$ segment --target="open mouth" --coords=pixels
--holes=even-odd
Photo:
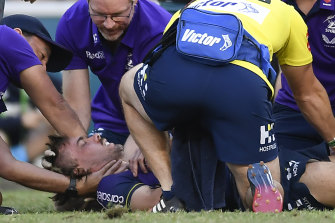
[[[101,137],[101,141],[100,141],[102,145],[106,147],[110,145],[111,143],[106,140],[108,139],[102,138]],[[120,144],[115,144],[115,149],[118,151],[122,151],[124,150],[124,146]]]

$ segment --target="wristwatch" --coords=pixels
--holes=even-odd
[[[76,179],[71,177],[70,179],[70,183],[68,188],[66,189],[65,194],[68,194],[66,195],[70,196],[74,197],[78,195],[78,192],[76,186]]]

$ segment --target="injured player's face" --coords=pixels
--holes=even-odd
[[[61,150],[58,151],[61,153],[66,153],[67,159],[70,158],[77,164],[77,169],[81,169],[85,171],[93,172],[97,171],[112,160],[117,160],[122,159],[124,152],[123,146],[119,144],[109,143],[106,139],[102,138],[97,133],[92,136],[87,138],[85,137],[70,138],[68,142],[66,142]]]

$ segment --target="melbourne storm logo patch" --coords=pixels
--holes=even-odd
[[[323,22],[326,27],[323,34],[322,35],[322,39],[324,42],[326,47],[335,47],[335,15],[331,15],[333,16],[328,16],[326,20]]]

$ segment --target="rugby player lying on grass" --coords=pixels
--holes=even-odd
[[[329,156],[326,145],[322,144],[300,151],[293,153],[291,151],[281,150],[279,154],[281,169],[281,178],[283,187],[285,191],[284,204],[284,210],[300,209],[316,210],[331,209],[335,207],[335,190],[328,185],[335,185],[334,179],[329,177],[335,170],[335,155]],[[97,134],[87,138],[70,138],[54,136],[50,136],[50,142],[49,147],[56,155],[48,158],[53,165],[53,169],[66,175],[74,177],[80,177],[85,176],[97,170],[106,163],[114,159],[122,159],[125,163],[129,161],[135,151],[134,141],[128,140],[124,147],[110,143],[103,139]],[[115,204],[119,204],[133,210],[149,210],[159,201],[161,194],[161,189],[157,180],[151,172],[145,174],[139,171],[138,177],[134,177],[130,170],[107,176],[101,180],[97,190],[97,200],[101,204],[100,209],[103,207],[108,208]],[[80,205],[69,207],[63,210],[71,210],[78,209],[85,206],[84,201],[82,199]],[[64,203],[71,204],[67,199]]]
[[[52,164],[52,170],[74,178],[80,178],[98,170],[112,160],[123,160],[125,166],[132,159],[137,151],[137,147],[134,141],[129,137],[124,146],[107,142],[106,139],[101,138],[99,134],[95,134],[87,138],[80,137],[74,138],[69,138],[61,136],[49,136],[50,142],[48,145],[49,149],[54,153],[54,157],[49,155],[44,158]],[[159,200],[161,195],[161,191],[158,181],[151,172],[143,173],[140,169],[136,178],[129,169],[120,173],[107,176],[99,183],[97,194],[98,201],[102,206],[98,207],[90,198],[82,197],[72,198],[58,194],[54,197],[56,209],[60,211],[98,209],[107,208],[113,204],[119,204],[133,210],[148,210],[154,206]]]

